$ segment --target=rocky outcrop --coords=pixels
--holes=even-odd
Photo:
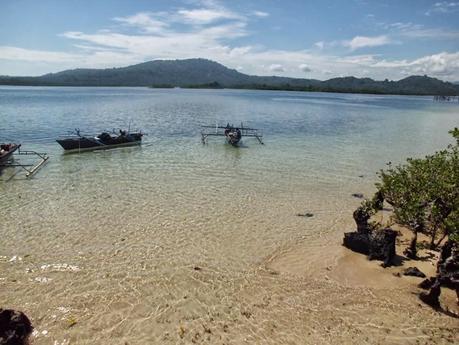
[[[416,267],[408,267],[403,271],[403,275],[408,276],[412,276],[416,277],[425,278],[426,276],[425,274]]]
[[[419,288],[426,289],[430,289],[435,282],[435,277],[425,278],[420,284],[419,282],[418,286]]]
[[[437,274],[435,278],[431,279],[432,284],[428,293],[421,293],[420,296],[421,300],[435,308],[440,308],[440,303],[439,299],[441,292],[441,287],[448,287],[456,291],[459,304],[459,243],[452,241],[448,241],[443,247],[438,263],[437,270]]]
[[[370,232],[370,225],[369,227],[368,220],[370,219],[371,215],[365,207],[361,206],[354,211],[353,216],[355,223],[356,221],[357,228],[357,232],[360,233],[366,233]]]
[[[9,309],[0,309],[0,344],[9,345],[24,345],[28,344],[28,338],[31,333],[33,329],[31,322],[25,314],[21,312]]]
[[[377,192],[372,200],[364,200],[360,206],[353,212],[353,217],[357,227],[357,232],[349,232],[344,234],[343,245],[352,250],[367,255],[369,260],[383,260],[383,267],[391,266],[396,253],[395,246],[396,242],[397,232],[389,228],[376,231],[374,229],[374,225],[369,224],[369,220],[376,211],[382,209],[382,204],[384,200],[382,193]]]
[[[344,234],[343,245],[352,250],[367,255],[369,260],[379,260],[383,261],[383,266],[386,267],[393,265],[393,260],[396,253],[395,246],[396,242],[397,232],[388,228],[386,229],[369,232],[350,232]]]
[[[370,240],[369,235],[368,233],[356,232],[347,232],[349,233],[344,233],[343,245],[347,248],[352,250],[353,251],[363,254],[368,255],[370,251]]]
[[[386,228],[381,230],[375,231],[370,234],[369,252],[368,256],[369,260],[379,260],[383,261],[383,266],[386,267],[391,266],[396,253],[396,238],[398,233],[390,228]]]

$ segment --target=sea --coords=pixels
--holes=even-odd
[[[359,192],[371,198],[379,170],[405,161],[409,157],[420,157],[444,148],[453,141],[447,131],[459,125],[459,104],[433,101],[433,97],[238,90],[209,90],[89,87],[14,87],[0,86],[0,142],[22,143],[22,149],[48,153],[49,161],[30,179],[20,167],[3,169],[0,178],[0,304],[26,311],[36,321],[36,344],[112,344],[179,343],[193,338],[191,330],[199,330],[210,338],[214,333],[202,329],[201,322],[236,325],[245,306],[248,283],[251,291],[268,289],[259,272],[272,257],[303,241],[319,244],[325,234],[352,230],[352,212],[361,200],[351,195]],[[92,134],[128,128],[146,133],[141,146],[68,154],[55,142],[57,138],[78,129],[83,133]],[[229,146],[222,137],[211,137],[205,145],[201,140],[201,126],[227,123],[261,129],[264,145],[253,138],[243,138],[241,147]],[[258,334],[256,329],[244,323],[236,334]],[[29,164],[33,157],[19,156],[16,163]],[[233,335],[227,342],[244,343]],[[252,343],[270,343],[255,337]]]

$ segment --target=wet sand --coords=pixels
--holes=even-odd
[[[165,248],[170,245],[164,239],[156,244],[147,232],[122,233],[106,242],[106,249],[98,242],[99,251],[80,251],[90,241],[81,233],[76,239],[69,235],[55,244],[55,254],[34,252],[27,255],[0,257],[2,271],[0,295],[6,306],[22,310],[30,316],[36,328],[32,344],[302,344],[453,344],[458,342],[459,320],[436,311],[418,301],[416,284],[422,279],[410,277],[395,277],[392,273],[399,271],[404,267],[383,269],[378,261],[368,262],[364,256],[350,252],[341,246],[342,232],[354,228],[351,217],[342,215],[341,222],[335,222],[325,231],[305,232],[289,244],[271,248],[266,246],[265,255],[251,262],[238,257],[238,249],[228,254],[222,251],[219,258],[199,241],[196,248],[176,242],[177,258]],[[61,250],[74,240],[75,251],[66,261],[73,263],[63,263]],[[297,225],[314,226],[314,220],[306,220],[292,214],[289,219]],[[442,294],[442,303],[454,306],[454,295],[450,292]],[[419,268],[427,274],[435,271],[434,265],[426,260]],[[207,238],[202,240],[217,245],[222,242]],[[233,239],[233,243],[244,249],[243,244]],[[203,250],[199,255],[197,248],[201,245]],[[254,228],[255,236],[262,234]],[[279,215],[287,210],[280,208]],[[275,223],[276,214],[270,220]]]
[[[409,243],[410,235],[408,231],[398,228],[403,235],[397,239],[397,253],[401,261],[399,265],[388,268],[383,268],[380,261],[368,261],[365,256],[351,251],[341,246],[342,236],[330,236],[327,240],[327,246],[320,250],[321,262],[315,261],[314,248],[308,248],[307,244],[302,244],[268,262],[269,269],[299,279],[312,280],[319,284],[323,284],[316,301],[318,308],[307,319],[317,317],[320,327],[319,332],[324,338],[316,343],[325,344],[353,343],[376,344],[457,344],[459,340],[459,308],[456,302],[456,293],[450,289],[442,288],[441,301],[444,312],[435,311],[418,299],[418,294],[423,290],[417,287],[423,278],[396,275],[408,267],[416,266],[429,277],[435,275],[438,252],[427,250],[420,251],[419,256],[425,260],[408,260],[401,254]],[[315,270],[308,270],[306,263],[312,259],[314,263]],[[332,337],[328,337],[328,326],[335,332]],[[330,326],[330,320],[335,320],[337,324]],[[328,297],[326,289],[330,289]],[[329,311],[328,317],[324,312]]]

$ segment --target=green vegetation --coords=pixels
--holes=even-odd
[[[446,149],[420,159],[408,159],[406,163],[393,167],[390,163],[388,169],[380,171],[379,176],[380,180],[376,185],[379,191],[387,202],[394,207],[394,221],[408,228],[413,232],[413,238],[406,254],[413,259],[417,257],[417,235],[421,232],[430,236],[430,248],[434,250],[446,237],[454,241],[459,241],[459,128],[449,131],[456,140],[455,144],[449,145]]]
[[[0,76],[0,85],[63,86],[147,86],[157,88],[171,88],[175,87],[190,88],[208,88],[212,89],[223,88],[271,90],[305,91],[351,93],[424,95],[439,95],[448,96],[459,95],[459,85],[454,84],[425,76],[413,76],[397,81],[377,81],[367,78],[344,77],[321,81],[313,79],[306,79],[271,76],[251,76],[226,67],[213,61],[202,59],[188,59],[184,60],[157,60],[120,68],[98,69],[77,69],[48,74],[37,77],[20,77]]]

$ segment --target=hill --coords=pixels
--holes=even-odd
[[[20,77],[0,76],[0,85],[65,86],[141,86],[164,87],[221,88],[272,89],[279,90],[342,92],[389,94],[440,95],[459,95],[459,85],[446,82],[425,76],[413,76],[397,81],[378,81],[368,78],[359,78],[351,77],[335,78],[324,81],[309,79],[292,78],[272,76],[251,76],[226,67],[216,62],[204,59],[188,59],[184,60],[156,60],[120,68],[98,69],[76,69],[47,74],[36,77]]]

